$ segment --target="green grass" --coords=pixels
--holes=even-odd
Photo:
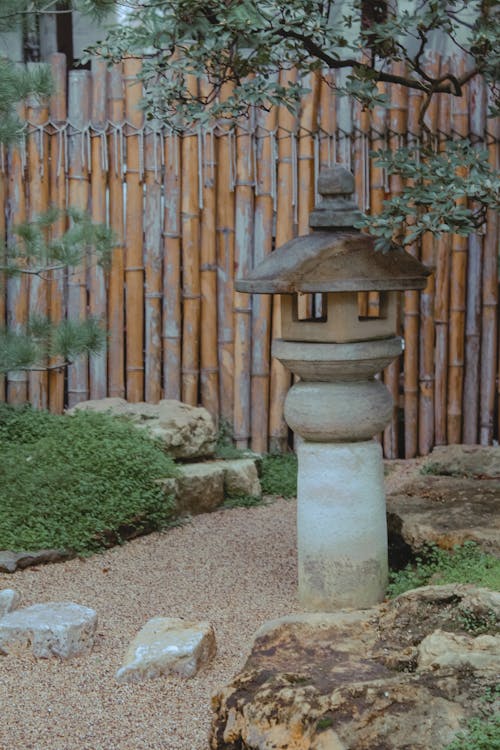
[[[263,457],[262,466],[261,484],[263,493],[269,495],[276,495],[288,498],[297,496],[297,458],[295,454],[291,453],[286,454],[271,454]]]
[[[468,723],[467,730],[458,734],[451,744],[447,745],[445,750],[500,750],[500,713],[488,718],[473,718]]]
[[[500,590],[500,559],[483,552],[474,542],[470,541],[456,547],[451,553],[432,546],[425,548],[412,564],[407,565],[403,570],[391,573],[388,591],[389,596],[394,597],[408,590],[429,584],[469,583],[495,590]]]
[[[79,412],[70,417],[51,414],[34,410],[0,405],[0,549],[29,550],[44,548],[62,548],[85,554],[120,542],[122,537],[164,527],[172,519],[172,504],[155,480],[175,476],[177,472],[174,462],[165,454],[157,443],[126,421],[95,413]]]

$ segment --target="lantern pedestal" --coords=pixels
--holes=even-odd
[[[298,507],[297,511],[299,598],[301,605],[308,611],[333,611],[345,607],[365,608],[380,602],[384,597],[388,579],[386,515],[382,457],[380,445],[371,440],[344,444],[304,442],[298,447]]]

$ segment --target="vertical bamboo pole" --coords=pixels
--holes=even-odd
[[[447,444],[460,443],[462,435],[462,398],[463,392],[464,358],[465,284],[467,268],[467,239],[458,235],[452,235],[451,250],[449,333],[448,397]],[[468,109],[467,96],[465,91],[461,98],[453,97],[452,102],[452,128],[458,137],[468,137]],[[460,75],[464,68],[464,60],[460,59],[455,67],[456,75]],[[465,206],[467,201],[461,201]]]
[[[386,196],[386,177],[384,169],[375,165],[373,158],[370,162],[370,211],[371,215],[377,215],[381,213],[383,208],[383,202]],[[371,125],[371,150],[378,151],[387,148],[387,113],[386,109],[380,106],[376,106],[373,111]],[[380,310],[380,298],[378,292],[369,292],[368,297],[368,317],[378,317]],[[377,87],[379,94],[384,95],[386,90],[385,84],[379,83]]]
[[[218,282],[217,286],[218,308],[218,351],[220,374],[219,384],[220,392],[220,414],[226,425],[233,425],[234,405],[233,379],[234,357],[233,285],[234,248],[234,183],[235,179],[234,134],[229,127],[224,126],[218,139],[217,216],[217,254]],[[221,95],[223,99],[231,95],[231,87],[227,86]]]
[[[125,116],[128,128],[127,141],[126,200],[125,279],[126,290],[125,303],[126,329],[126,392],[128,400],[133,402],[142,401],[144,394],[144,276],[143,253],[143,138],[142,134],[143,116],[139,107],[142,94],[142,85],[138,78],[141,67],[141,61],[135,58],[125,60],[124,65],[125,95]]]
[[[335,75],[333,71],[325,71],[322,76],[320,86],[319,114],[318,115],[320,131],[319,134],[318,152],[319,168],[332,166],[335,159],[335,155],[333,145],[337,127],[336,116],[335,97],[333,92],[333,88],[335,81]]]
[[[294,167],[292,160],[294,153],[293,147],[296,124],[296,117],[282,105],[278,114],[278,165],[277,188],[276,245],[278,247],[294,237]],[[271,367],[270,424],[269,428],[270,440],[270,451],[275,452],[285,452],[288,444],[288,429],[283,416],[283,409],[285,397],[290,385],[290,375],[284,366],[273,357]],[[279,296],[275,295],[273,299],[273,338],[279,338],[281,334],[281,308]],[[296,70],[285,70],[280,73],[280,82],[285,86],[296,81],[297,75]]]
[[[109,169],[108,177],[109,195],[109,222],[117,241],[112,249],[111,264],[109,276],[108,305],[108,392],[111,397],[125,398],[125,350],[124,346],[125,330],[124,259],[124,207],[123,184],[124,141],[122,134],[124,115],[124,84],[121,64],[116,64],[108,72],[108,115],[111,125],[111,129],[108,139]]]
[[[411,290],[405,293],[404,306],[404,337],[405,341],[404,360],[404,376],[405,458],[414,458],[418,451],[418,412],[419,394],[418,383],[419,361],[419,347],[420,295],[418,291]],[[419,117],[422,96],[420,92],[410,90],[408,100],[408,142],[415,146],[420,136]],[[407,248],[412,255],[418,257],[418,245],[414,243]],[[408,221],[409,228],[412,222]]]
[[[478,233],[474,233],[469,236],[466,302],[464,386],[463,398],[464,402],[463,443],[478,443],[479,434],[480,352],[481,328],[482,264],[483,236]],[[477,75],[469,84],[470,128],[473,142],[484,137],[486,118],[486,90],[484,81]]]
[[[191,132],[185,132],[182,141],[182,188],[181,209],[182,235],[182,294],[183,298],[182,311],[182,401],[195,406],[198,402],[199,374],[201,298],[200,259],[200,188],[199,173],[201,165],[198,136]],[[192,93],[196,94],[198,82],[194,77],[190,77],[188,85]]]
[[[93,58],[91,65],[92,89],[91,112],[91,122],[93,130],[91,142],[91,152],[92,166],[90,174],[91,206],[91,215],[93,223],[106,224],[107,147],[105,134],[107,106],[107,63]],[[98,265],[94,254],[90,260],[88,272],[89,306],[90,315],[100,319],[102,326],[106,328],[106,283],[104,269]],[[104,398],[107,394],[107,357],[106,346],[98,354],[89,355],[89,382],[91,399]]]
[[[49,205],[48,137],[44,127],[48,118],[48,101],[31,96],[27,104],[27,119],[30,124],[27,141],[28,191],[29,200],[28,206],[28,218],[31,222],[48,209]],[[45,274],[41,276],[35,275],[30,276],[29,303],[29,317],[47,318],[48,312],[48,280]],[[30,371],[29,376],[29,399],[34,408],[45,409],[48,405],[48,371]],[[32,71],[36,70],[38,63],[33,63],[28,66]]]
[[[271,316],[271,295],[255,295],[252,304],[252,370],[251,393],[251,449],[259,453],[267,452],[268,448],[269,395]],[[253,252],[254,266],[262,261],[272,250],[273,236],[274,195],[275,172],[274,133],[277,122],[277,108],[273,107],[268,113],[259,112],[257,116],[256,159],[256,187],[254,229],[254,248]]]
[[[434,388],[435,384],[434,367],[434,339],[435,335],[434,316],[435,284],[435,276],[433,272],[428,278],[427,285],[420,295],[419,376],[420,397],[419,402],[419,455],[428,455],[434,444],[434,409],[435,397]],[[435,263],[436,252],[435,239],[430,233],[425,233],[422,239],[422,250],[421,259],[424,264],[433,267]],[[438,113],[436,96],[427,109],[425,121],[432,134],[436,134]],[[436,54],[429,62],[430,73],[436,77],[439,70],[439,59]]]
[[[498,212],[490,209],[487,214],[486,234],[484,240],[482,300],[481,362],[480,385],[480,432],[479,437],[481,445],[490,445],[493,439],[494,429],[496,368],[498,352],[498,264],[499,221]],[[489,163],[496,172],[500,167],[499,152],[500,130],[500,121],[497,117],[492,124],[492,140],[488,146]]]
[[[392,420],[384,431],[383,440],[385,458],[399,458],[399,386],[402,358],[398,358],[384,370],[384,381],[392,396],[394,404]],[[408,116],[408,89],[399,86],[391,85],[391,106],[389,112],[389,146],[393,152],[398,149],[407,130]],[[402,179],[396,175],[391,175],[389,182],[390,197],[395,197],[401,194],[403,187]],[[405,72],[404,63],[396,63],[393,67],[394,74],[403,76]],[[396,237],[397,242],[402,238]]]
[[[448,344],[450,282],[450,236],[445,234],[436,241],[437,257],[435,280],[436,285],[434,310],[435,326],[435,445],[441,445],[446,444],[447,436],[447,408]],[[441,96],[439,102],[438,127],[440,141],[437,148],[443,152],[446,148],[446,141],[449,136],[450,130],[451,103],[449,95]]]
[[[164,398],[169,399],[181,400],[181,311],[182,307],[181,292],[181,154],[179,137],[170,134],[165,137],[165,163],[164,186],[165,196],[164,231],[163,324],[163,370]]]
[[[251,356],[251,323],[252,303],[250,295],[234,291],[234,437],[237,448],[247,449],[250,436],[250,378]],[[253,186],[254,182],[253,167],[253,151],[252,134],[239,125],[236,132],[237,157],[236,163],[235,208],[235,271],[237,276],[245,276],[250,269],[253,245]]]
[[[161,307],[162,295],[162,226],[161,203],[162,181],[162,133],[154,128],[145,135],[145,187],[144,210],[144,254],[145,276],[145,398],[147,402],[157,403],[161,397],[161,377],[162,311]]]
[[[1,154],[0,173],[0,249],[0,266],[4,265],[6,259],[3,251],[6,241],[6,199],[7,201],[6,179],[3,146],[0,145]],[[6,276],[4,272],[0,270],[0,330],[4,329],[6,325]],[[0,373],[0,402],[6,401],[6,380],[4,375]]]
[[[53,81],[53,92],[50,100],[49,111],[51,121],[56,129],[50,136],[50,203],[60,211],[60,216],[52,228],[51,233],[52,239],[62,236],[66,228],[66,218],[64,214],[66,207],[66,157],[64,145],[66,138],[67,103],[66,98],[66,58],[64,54],[54,53],[50,58],[51,70]],[[64,318],[66,306],[65,301],[65,274],[64,269],[58,269],[52,272],[50,279],[49,308],[51,321],[56,324],[60,323]],[[64,393],[65,373],[63,368],[49,370],[49,408],[51,412],[62,413],[64,406]],[[51,366],[56,366],[56,358],[49,360]]]
[[[210,412],[217,424],[219,413],[219,376],[217,342],[217,260],[216,237],[216,208],[217,184],[216,141],[214,131],[209,129],[203,135],[203,172],[201,226],[201,316],[203,330],[201,338],[200,349],[201,376],[200,380],[201,404]]]
[[[26,203],[24,189],[24,179],[25,165],[24,161],[25,149],[24,140],[19,147],[9,149],[8,158],[8,194],[7,217],[7,236],[9,244],[18,242],[12,231],[14,226],[26,220]],[[29,281],[26,275],[21,274],[7,278],[7,327],[12,330],[20,332],[25,328],[28,318],[28,299]],[[20,404],[28,401],[28,374],[24,371],[12,371],[7,373],[7,398],[9,403]],[[24,107],[19,106],[19,116],[24,118],[25,112]]]
[[[71,71],[69,75],[68,94],[68,112],[71,128],[68,138],[69,177],[68,186],[70,206],[84,211],[88,210],[88,200],[89,196],[87,150],[88,143],[85,130],[88,126],[90,115],[90,74],[86,71]],[[84,257],[78,267],[69,269],[68,284],[68,318],[75,320],[85,320],[87,311],[86,260]],[[68,406],[72,407],[89,397],[88,382],[88,357],[80,356],[76,362],[68,367]]]

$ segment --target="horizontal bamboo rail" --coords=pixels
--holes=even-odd
[[[140,108],[139,60],[107,69],[94,62],[91,71],[72,71],[65,91],[66,63],[59,53],[50,60],[58,88],[49,103],[26,102],[28,123],[23,144],[2,152],[0,162],[0,240],[12,242],[14,225],[50,207],[74,204],[89,211],[95,222],[109,222],[116,239],[109,270],[103,272],[89,256],[83,265],[39,282],[22,276],[7,278],[0,302],[0,324],[14,330],[22,328],[31,312],[47,313],[54,321],[97,314],[108,332],[106,349],[99,355],[80,359],[65,373],[9,373],[0,383],[0,398],[12,403],[30,402],[57,412],[84,399],[118,396],[134,401],[174,398],[205,406],[217,421],[228,423],[240,448],[285,450],[291,443],[281,410],[290,381],[288,373],[270,356],[271,333],[279,335],[279,299],[235,293],[234,280],[286,240],[308,232],[308,213],[316,197],[319,168],[339,162],[354,170],[357,202],[364,211],[377,213],[385,199],[402,191],[402,182],[370,164],[369,149],[418,142],[418,93],[389,88],[390,108],[369,113],[346,99],[336,99],[331,92],[340,73],[329,73],[330,86],[312,76],[298,117],[278,107],[233,125],[227,123],[178,135],[153,122],[145,122]],[[409,457],[430,451],[434,445],[460,441],[490,444],[499,437],[498,290],[497,253],[500,229],[497,215],[489,211],[485,232],[470,237],[427,238],[409,251],[434,267],[426,290],[407,293],[402,303],[402,331],[406,341],[405,355],[382,375],[395,400],[394,416],[382,439],[387,457]],[[470,83],[461,99],[442,99],[426,113],[426,124],[435,134],[438,149],[448,137],[472,135],[477,145],[487,147],[491,166],[499,168],[499,122],[486,120],[487,102],[483,88]],[[298,308],[302,316],[321,315],[321,295],[303,297]],[[378,314],[378,295],[359,297],[363,314]],[[64,220],[53,228],[53,237],[65,231]]]

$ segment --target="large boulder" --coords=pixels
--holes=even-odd
[[[425,460],[423,464],[424,471],[436,474],[456,476],[468,476],[480,478],[500,478],[500,446],[460,445],[448,445],[446,446],[436,446],[431,453]]]
[[[388,603],[363,611],[344,611],[334,614],[292,615],[267,624],[257,633],[250,655],[241,673],[213,698],[214,715],[210,739],[211,750],[373,750],[378,747],[387,750],[441,750],[450,742],[468,719],[483,712],[485,691],[493,691],[500,664],[500,637],[495,634],[500,616],[500,594],[468,586],[428,586],[409,592]]]
[[[63,659],[87,653],[92,649],[97,625],[97,616],[95,610],[70,602],[51,602],[43,604],[38,604],[8,613],[0,619],[0,655],[21,654],[31,649],[34,656],[38,658],[58,657]]]

